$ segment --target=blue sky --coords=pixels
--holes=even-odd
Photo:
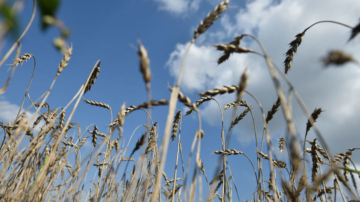
[[[94,85],[84,98],[109,104],[115,115],[124,102],[128,105],[137,105],[147,100],[144,83],[139,70],[139,62],[136,54],[137,48],[137,40],[141,40],[149,54],[152,75],[151,86],[153,99],[169,99],[168,83],[172,85],[177,75],[184,52],[192,37],[193,31],[204,18],[220,1],[204,0],[135,0],[121,1],[110,0],[105,1],[62,1],[57,15],[72,32],[68,42],[73,45],[73,54],[68,66],[58,79],[47,101],[52,108],[66,105],[86,80],[97,60],[101,59],[101,71]],[[276,100],[276,94],[264,62],[261,58],[249,55],[232,55],[229,60],[218,66],[216,62],[221,53],[215,50],[213,44],[230,42],[234,37],[244,33],[254,34],[262,41],[273,61],[281,67],[289,43],[308,26],[319,20],[335,20],[354,26],[358,24],[360,5],[359,1],[291,0],[276,1],[268,0],[238,1],[232,0],[229,8],[205,34],[201,36],[191,48],[185,67],[181,90],[194,102],[199,98],[198,93],[225,85],[237,85],[241,74],[247,66],[251,72],[248,90],[258,97],[266,112]],[[340,49],[350,53],[356,58],[360,60],[358,49],[360,41],[359,37],[347,43],[351,31],[347,28],[332,24],[320,24],[307,32],[295,56],[294,61],[289,77],[302,96],[310,111],[317,107],[322,107],[325,111],[318,121],[319,128],[326,136],[333,153],[343,152],[352,147],[359,147],[358,123],[360,109],[359,104],[360,73],[359,66],[349,64],[342,68],[334,68],[324,69],[319,59],[331,49]],[[22,42],[22,53],[31,53],[36,56],[37,66],[30,93],[34,100],[48,89],[55,75],[62,56],[52,45],[52,40],[59,34],[57,29],[51,28],[45,33],[40,31],[39,14]],[[220,115],[215,102],[209,102],[200,108],[205,136],[202,141],[201,157],[208,174],[208,178],[212,178],[217,159],[212,152],[221,149],[220,136]],[[20,104],[32,71],[32,60],[17,68],[6,94],[0,95],[0,120],[6,123]],[[244,157],[229,157],[230,164],[239,188],[241,198],[249,199],[255,189],[255,185],[250,165]],[[81,124],[83,130],[90,124],[97,124],[101,132],[107,132],[110,116],[108,111],[82,102],[76,111],[73,121]],[[229,147],[245,152],[255,161],[255,147],[253,127],[249,115],[235,129]],[[196,116],[192,115],[183,119],[182,139],[186,158],[198,125]],[[136,127],[147,122],[145,112],[137,111],[126,117],[124,134],[127,139]],[[282,115],[280,111],[269,125],[274,143],[286,133]],[[159,135],[161,140],[168,111],[167,107],[157,107],[152,110],[152,119],[159,123]],[[306,118],[295,102],[293,108],[300,137],[304,134]],[[26,1],[24,8],[20,15],[21,31],[25,27],[31,15],[32,1]],[[243,98],[253,106],[258,132],[262,130],[261,115],[255,103],[248,95]],[[165,171],[171,172],[174,164],[173,160],[176,154],[176,145],[172,142],[168,154],[168,164]],[[0,48],[0,56],[4,55],[13,42],[10,38]],[[3,84],[9,73],[7,65],[2,65],[0,79]],[[243,40],[242,46],[258,50],[258,46],[252,40]],[[235,99],[235,95],[216,97],[223,105]],[[229,125],[232,113],[228,111],[225,115],[225,127]],[[133,143],[141,136],[142,131],[136,133]],[[186,108],[181,103],[177,107],[185,112]],[[5,64],[11,64],[13,60],[9,59]],[[315,138],[314,134],[310,134],[310,138]],[[250,187],[248,181],[253,183]]]

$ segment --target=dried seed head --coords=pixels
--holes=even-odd
[[[311,115],[312,118],[314,122],[315,123],[317,119],[321,113],[322,112],[323,112],[321,108],[316,108]],[[313,125],[314,124],[309,121],[311,120],[309,118],[307,124],[306,129],[306,133],[309,132],[309,131]]]
[[[339,66],[344,64],[348,62],[355,61],[352,56],[345,53],[339,50],[333,50],[329,52],[328,55],[322,58],[323,63],[326,67],[330,65],[335,65]]]
[[[230,128],[231,130],[237,123],[238,125],[238,122],[242,120],[252,108],[251,105],[250,107],[246,107],[248,108],[244,110],[239,116],[235,118],[236,119],[232,121]]]
[[[249,72],[248,68],[246,68],[240,79],[239,86],[237,93],[237,101],[240,101],[245,92],[245,89],[248,82],[248,76]]]
[[[191,102],[190,98],[183,95],[182,92],[181,93],[179,89],[178,94],[178,98],[180,102],[181,102],[190,108],[193,108],[193,104]],[[173,90],[170,86],[169,89],[171,91]]]
[[[88,91],[90,90],[96,79],[100,71],[100,65],[101,61],[99,60],[98,60],[93,69],[88,79],[88,80],[85,85],[85,89],[84,94]]]
[[[351,156],[354,150],[355,149],[351,148],[345,153],[345,156],[343,160],[343,166],[346,168],[350,168],[349,167]],[[344,176],[346,181],[349,181],[348,174],[347,176],[348,172],[346,169],[344,169]]]
[[[12,65],[12,67],[16,67],[17,66],[20,64],[22,64],[26,61],[32,58],[33,57],[35,57],[31,54],[29,53],[23,53],[25,54],[16,59],[15,60]]]
[[[89,136],[87,136],[83,138],[78,145],[79,150],[82,146],[83,146],[86,141],[88,137]]]
[[[181,110],[179,110],[176,114],[174,118],[173,126],[172,137],[172,141],[174,141],[175,137],[176,139],[178,127],[179,121],[181,117]]]
[[[147,132],[143,134],[139,140],[137,140],[136,144],[130,156],[130,157],[139,149],[140,149],[141,146],[145,144],[146,140],[146,138]]]
[[[70,46],[66,51],[64,56],[58,67],[57,75],[55,76],[59,76],[61,72],[62,72],[64,68],[66,68],[71,57],[72,53],[72,46]]]
[[[85,99],[84,100],[85,102],[91,105],[102,107],[110,110],[111,112],[111,108],[108,104],[100,102],[92,101]]]
[[[63,109],[60,114],[59,127],[62,129],[64,126],[65,115],[65,111]]]
[[[224,50],[224,54],[218,59],[218,65],[222,63],[228,59],[233,52],[228,50]],[[232,41],[227,45],[232,45],[236,47],[238,47],[240,44],[240,42],[243,37],[243,35],[241,35],[234,38],[236,39]]]
[[[316,145],[316,138],[313,142],[311,141],[308,142],[312,145],[311,148],[312,164],[312,182],[315,183],[318,171],[318,169],[320,166],[319,157],[320,157],[317,152]]]
[[[212,96],[212,97],[216,95],[228,93],[232,93],[239,89],[239,87],[235,85],[231,85],[233,86],[225,86],[222,88],[216,88],[213,90],[208,91],[198,94],[203,97],[208,96]]]
[[[298,46],[301,44],[302,40],[302,35],[303,37],[305,33],[300,33],[296,35],[296,39],[292,41],[289,45],[290,45],[290,49],[286,52],[286,58],[284,62],[285,68],[285,73],[287,74],[291,67],[291,64],[293,60],[293,56],[297,51]]]
[[[215,20],[219,18],[221,13],[222,13],[227,9],[229,2],[229,0],[226,0],[222,2],[216,7],[215,7],[214,11],[210,13],[210,11],[208,14],[204,20],[205,21],[201,21],[199,26],[196,30],[195,28],[194,35],[192,41],[193,43],[197,37],[203,33],[212,25]]]
[[[96,145],[97,137],[98,133],[98,129],[96,125],[94,125],[94,127],[93,131],[88,130],[89,133],[92,134],[92,141],[94,148]]]
[[[352,31],[351,35],[349,39],[349,41],[356,37],[356,36],[360,31],[360,22],[357,26],[352,29]]]
[[[243,106],[248,107],[248,105],[246,101],[240,100],[239,101],[235,101],[231,103],[229,103],[224,106],[224,110],[229,109],[227,108],[231,108],[237,106]]]
[[[205,96],[207,97],[202,97],[197,101],[196,101],[195,105],[197,109],[201,104],[202,104],[207,101],[211,100],[212,98],[209,96]],[[194,108],[192,108],[187,111],[185,116],[190,115],[194,110]]]
[[[282,136],[279,140],[279,148],[280,152],[282,152],[284,148],[285,140]]]
[[[204,136],[204,131],[201,129],[199,129],[196,133],[197,138],[202,139]]]
[[[244,152],[238,151],[234,149],[227,149],[224,151],[214,151],[215,154],[226,155],[235,155],[244,154]]]
[[[268,111],[266,119],[266,123],[268,123],[273,117],[273,116],[277,111],[280,105],[281,105],[280,99],[279,96],[276,102],[275,102],[271,109],[271,110]]]
[[[137,106],[132,105],[127,108],[124,108],[124,116],[127,115],[132,112],[139,109],[144,108],[149,108],[149,103],[147,102],[145,102]],[[150,106],[157,106],[168,105],[168,101],[166,99],[162,99],[157,101],[155,100],[151,100],[150,102]],[[112,126],[116,124],[118,120],[118,118],[114,120],[113,123],[110,124],[110,126]]]
[[[49,107],[49,104],[45,102],[40,106],[41,103],[35,103],[34,105],[35,107],[39,107],[44,108]]]
[[[145,83],[149,83],[151,79],[152,75],[151,77],[150,64],[150,60],[149,60],[147,51],[143,45],[142,46],[140,39],[138,42],[139,46],[139,50],[137,54],[140,61],[140,72],[142,73]]]

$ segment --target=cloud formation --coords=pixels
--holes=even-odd
[[[4,125],[8,124],[9,121],[12,125],[15,119],[20,108],[18,105],[11,103],[5,100],[4,98],[0,97],[0,121],[2,121]],[[44,123],[44,121],[42,121],[35,127],[35,131],[38,132],[40,129],[40,125],[41,127]],[[29,122],[30,120],[34,114],[35,113],[30,112],[26,112],[28,120]]]
[[[218,66],[216,61],[222,54],[213,47],[206,44],[210,41],[218,41],[211,37],[226,36],[221,43],[229,43],[234,37],[244,33],[252,34],[258,37],[265,47],[272,60],[282,69],[284,69],[283,61],[290,42],[295,39],[296,35],[315,22],[322,20],[334,20],[354,26],[358,25],[358,12],[360,8],[360,2],[355,0],[344,1],[308,0],[285,0],[281,1],[265,0],[248,1],[246,5],[239,9],[235,16],[224,15],[217,23],[221,23],[223,30],[205,33],[206,39],[192,46],[186,63],[181,88],[187,95],[228,85],[238,84],[240,76],[247,66],[250,70],[250,81],[247,89],[255,95],[261,102],[265,111],[269,110],[277,97],[264,60],[258,56],[250,55],[233,54],[229,60]],[[355,64],[348,64],[341,67],[333,67],[325,68],[321,62],[321,58],[327,54],[329,50],[339,49],[352,54],[356,59],[360,60],[358,49],[360,41],[359,37],[348,43],[351,30],[341,25],[326,23],[315,25],[307,31],[295,55],[288,77],[304,100],[310,112],[319,107],[325,110],[317,122],[318,126],[327,140],[330,146],[343,145],[340,147],[336,147],[333,152],[345,151],[351,147],[355,147],[354,142],[360,142],[358,123],[360,116],[360,67]],[[182,59],[188,44],[178,44],[171,54],[167,64],[171,75],[175,77],[178,73]],[[220,124],[219,112],[216,103],[209,103],[201,108],[203,117],[210,124]],[[296,118],[297,127],[302,138],[307,118],[293,98],[293,113]],[[268,127],[278,136],[284,136],[284,121],[280,111]],[[259,46],[252,39],[243,39],[241,46],[259,51]],[[256,118],[260,123],[261,117],[258,108],[248,95],[243,98],[249,100],[254,107]],[[234,100],[234,95],[215,97],[224,104]],[[248,123],[241,126],[247,130],[251,130],[251,122],[249,118]],[[288,91],[287,86],[282,82],[284,92]],[[315,137],[312,131],[308,138]]]
[[[164,10],[170,13],[177,14],[182,14],[190,11],[194,11],[198,10],[199,6],[199,4],[201,0],[195,0],[191,1],[187,0],[155,0],[159,5],[159,9],[162,10]]]

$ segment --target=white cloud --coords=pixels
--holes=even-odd
[[[0,120],[4,121],[6,123],[10,121],[11,122],[13,122],[15,119],[19,109],[19,106],[8,102],[9,101],[0,101]]]
[[[159,3],[159,9],[162,10],[168,11],[168,12],[176,14],[181,14],[185,13],[189,11],[194,11],[198,10],[199,6],[199,4],[201,0],[195,0],[191,1],[187,0],[156,0],[154,1]]]
[[[5,98],[1,98],[0,103],[0,122],[1,120],[4,124],[8,124],[9,121],[12,125],[14,121],[20,108],[18,105],[11,103],[5,100],[3,99]],[[26,113],[28,120],[29,122],[30,120],[34,114],[35,113],[30,112],[26,112]],[[35,128],[35,132],[38,132],[40,128],[40,126],[44,124],[44,123],[42,120]],[[23,112],[22,110],[21,113]]]
[[[250,1],[233,16],[228,16],[216,22],[222,24],[224,30],[205,33],[206,38],[204,42],[193,45],[187,58],[181,87],[183,91],[189,94],[238,83],[239,78],[245,67],[250,67],[250,82],[247,89],[260,99],[265,111],[270,108],[277,97],[264,60],[258,56],[235,54],[231,56],[229,60],[217,67],[217,61],[221,53],[211,46],[204,45],[217,40],[212,37],[225,36],[223,43],[228,43],[234,37],[243,33],[250,33],[256,35],[263,44],[273,61],[282,69],[286,51],[290,42],[295,39],[295,35],[301,32],[308,26],[315,22],[322,20],[334,20],[354,26],[358,23],[358,15],[360,8],[360,2],[356,0],[338,1],[285,0],[278,2],[267,0]],[[325,110],[317,122],[320,129],[331,147],[335,145],[334,153],[345,151],[351,147],[357,147],[354,142],[360,142],[358,122],[360,118],[360,73],[359,66],[350,64],[337,68],[324,68],[320,60],[330,49],[340,49],[351,54],[360,61],[360,54],[357,50],[359,46],[359,36],[352,41],[347,43],[351,30],[340,25],[325,23],[316,26],[307,31],[300,46],[294,56],[294,60],[288,77],[304,100],[309,110],[313,110],[318,106]],[[167,64],[171,75],[175,77],[178,73],[184,54],[188,44],[178,44],[171,54]],[[203,117],[210,123],[219,124],[218,109],[215,103],[208,103],[202,110]],[[294,113],[298,129],[303,133],[307,119],[293,98]],[[276,131],[276,137],[285,132],[284,127],[277,127],[283,123],[281,111],[270,124],[271,131]],[[258,45],[247,38],[241,45],[252,49],[259,50]],[[234,99],[234,95],[222,97],[215,97],[223,103],[230,102]],[[255,102],[251,102],[254,108],[259,127],[261,118]],[[242,125],[246,129],[251,130],[252,126],[250,120]],[[311,130],[310,138],[315,138]],[[247,95],[246,100],[252,100]],[[288,90],[283,84],[284,90]]]

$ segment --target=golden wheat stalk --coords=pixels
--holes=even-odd
[[[195,29],[193,39],[192,37],[192,42],[194,42],[196,38],[197,38],[203,33],[212,25],[214,21],[220,17],[220,14],[224,12],[228,7],[229,1],[231,0],[226,0],[222,2],[217,6],[215,8],[212,12],[209,12],[205,19],[202,21],[200,23],[197,29]]]
[[[85,102],[91,105],[96,106],[102,107],[107,109],[111,111],[111,108],[108,104],[100,102],[88,100],[86,99],[84,99]]]
[[[84,95],[87,91],[91,90],[92,85],[94,84],[97,77],[100,71],[100,65],[101,61],[99,59],[93,68],[92,72],[91,72],[89,77],[86,83],[85,82],[85,86]]]

